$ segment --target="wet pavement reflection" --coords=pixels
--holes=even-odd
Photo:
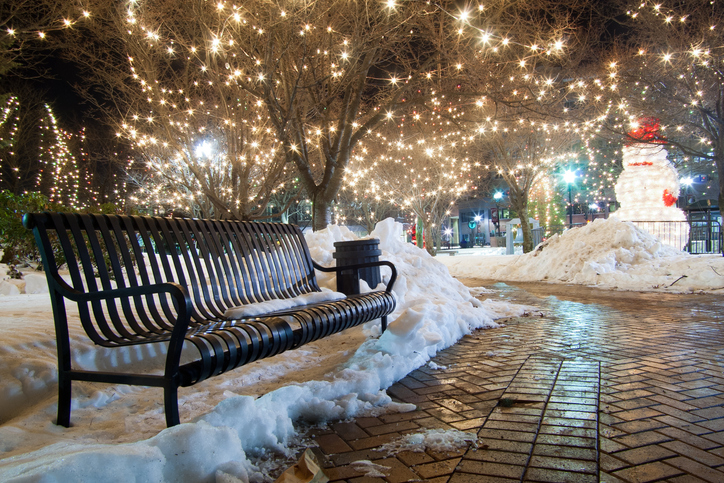
[[[438,483],[505,481],[629,481],[724,481],[724,297],[717,295],[614,292],[585,287],[534,283],[503,283],[465,278],[466,286],[493,289],[479,298],[494,298],[537,307],[526,316],[504,320],[505,328],[477,331],[433,359],[438,368],[423,366],[387,390],[398,401],[416,404],[416,411],[336,423],[316,434],[317,451],[332,481],[367,482],[428,481]],[[453,429],[476,433],[478,441],[454,452],[406,451],[391,455],[380,447],[402,435],[432,428]],[[387,468],[378,477],[367,474],[352,462],[366,459]]]

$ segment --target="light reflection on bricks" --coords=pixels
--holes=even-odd
[[[439,483],[514,481],[724,481],[724,309],[724,300],[718,296],[611,292],[582,287],[539,284],[499,284],[463,279],[467,286],[483,286],[499,291],[491,297],[538,307],[542,314],[505,320],[503,328],[475,332],[433,359],[446,370],[421,367],[387,390],[394,400],[416,404],[416,411],[341,422],[311,432],[318,442],[323,465],[330,470],[331,481],[361,481],[359,472],[352,471],[351,462],[367,459],[390,468],[388,477],[368,479],[389,482],[418,480]],[[427,428],[456,429],[478,434],[476,443],[457,452],[446,453],[405,451],[395,455],[379,449],[382,444]]]

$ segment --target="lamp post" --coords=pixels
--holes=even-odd
[[[572,184],[575,180],[576,176],[575,171],[567,170],[564,174],[564,180],[568,186],[569,210],[569,229],[572,228],[572,217],[573,213],[572,202]]]
[[[591,209],[591,221],[594,221],[595,217],[595,213],[598,211],[599,207],[596,203],[591,203],[589,206],[590,211]]]
[[[496,237],[500,235],[499,226],[500,221],[499,203],[503,196],[502,192],[496,192],[493,197],[495,201],[496,208],[497,222],[494,221],[495,226],[496,230],[495,231],[495,235]]]
[[[450,249],[451,247],[451,236],[453,232],[454,231],[450,228],[447,228],[443,230],[446,237],[447,244],[447,248]]]
[[[691,187],[693,183],[693,180],[690,176],[686,178],[680,180],[680,184],[682,184],[686,187],[684,189],[684,193],[685,203],[684,208],[687,208],[689,203],[688,200],[688,191]]]
[[[480,225],[481,219],[482,219],[480,215],[475,215],[474,220],[476,223],[476,231],[474,234],[474,239],[473,246],[474,246],[478,243],[480,230]]]

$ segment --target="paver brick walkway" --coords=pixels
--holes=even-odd
[[[505,321],[505,328],[478,331],[441,353],[433,361],[444,368],[421,367],[387,390],[396,401],[415,403],[416,411],[337,423],[313,433],[319,447],[315,449],[331,480],[355,483],[422,481],[444,483],[523,481],[564,482],[724,481],[724,297],[711,295],[678,295],[611,292],[580,287],[540,284],[507,285],[465,280],[468,286],[484,286],[497,290],[491,296],[538,307],[542,311]],[[428,428],[453,428],[477,434],[477,441],[457,451],[438,453],[433,451],[390,454],[379,447],[403,436]],[[354,462],[371,460],[385,477],[364,476],[369,468]]]

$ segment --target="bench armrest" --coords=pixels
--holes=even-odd
[[[58,277],[54,285],[54,289],[65,298],[77,302],[91,302],[119,298],[139,296],[156,295],[166,293],[170,295],[177,311],[177,316],[174,322],[167,353],[165,374],[169,377],[178,377],[178,367],[185,336],[188,329],[193,311],[192,302],[186,288],[176,282],[168,282],[131,287],[126,287],[87,293],[79,291],[69,286],[62,278]]]
[[[397,277],[397,272],[394,264],[388,261],[384,261],[370,262],[359,264],[348,265],[337,267],[325,267],[320,265],[316,262],[312,261],[314,268],[323,272],[339,272],[345,270],[353,270],[358,271],[359,269],[383,266],[386,266],[390,268],[392,272],[389,282],[387,284],[385,291],[390,294]]]
[[[189,297],[186,289],[178,283],[169,282],[131,287],[125,287],[107,290],[92,292],[84,292],[74,289],[64,281],[59,284],[57,280],[53,287],[59,294],[68,299],[77,302],[90,302],[118,298],[167,293],[177,301],[186,301]]]

